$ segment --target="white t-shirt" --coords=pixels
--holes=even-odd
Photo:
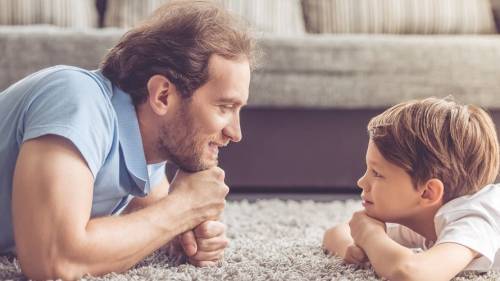
[[[493,184],[485,187],[474,194],[460,197],[452,200],[447,203],[440,208],[434,217],[434,221],[437,237],[437,241],[428,241],[423,237],[405,226],[394,224],[387,224],[387,233],[393,240],[406,247],[413,248],[420,248],[426,250],[434,245],[451,242],[465,246],[479,253],[481,256],[473,260],[464,270],[484,271],[493,270],[500,270],[500,184]]]

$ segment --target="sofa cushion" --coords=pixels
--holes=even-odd
[[[247,21],[259,31],[284,35],[295,35],[305,33],[305,29],[300,0],[250,0],[214,0],[223,6],[239,15]],[[161,5],[169,2],[171,0],[108,0],[108,4],[105,21],[105,26],[112,27],[116,27],[129,28],[135,25],[145,18]]]
[[[42,24],[50,24],[64,27],[79,28],[88,28],[95,27],[97,23],[97,14],[95,8],[95,0],[2,0],[0,11],[0,25],[19,25]]]
[[[302,0],[307,30],[312,33],[382,33],[405,34],[462,34],[495,33],[496,31],[492,14],[492,8],[489,0]]]
[[[220,0],[225,7],[240,15],[258,30],[263,32],[282,35],[283,36],[305,34],[305,27],[300,0],[244,0]]]

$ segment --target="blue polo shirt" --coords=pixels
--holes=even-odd
[[[94,185],[91,217],[96,217],[117,214],[126,206],[133,196],[146,196],[165,176],[165,162],[150,165],[146,164],[136,112],[129,95],[113,85],[98,71],[91,71],[69,66],[56,66],[35,73],[12,85],[0,94],[0,253],[15,251],[12,222],[11,200],[14,169],[21,145],[28,140],[50,134],[57,135],[67,139],[80,151],[94,177]]]

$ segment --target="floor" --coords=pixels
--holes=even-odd
[[[360,198],[359,193],[317,193],[319,192],[311,193],[302,193],[284,192],[280,193],[276,192],[254,193],[250,192],[230,192],[227,197],[227,200],[234,201],[240,201],[245,199],[251,202],[260,199],[274,199],[293,200],[297,201],[308,200],[312,200],[318,202],[324,202],[338,200],[346,200],[353,199],[355,200]]]

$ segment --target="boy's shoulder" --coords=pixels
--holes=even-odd
[[[497,203],[500,202],[500,184],[490,184],[477,191],[476,193],[459,197],[452,200],[443,205],[438,211],[435,216],[435,223],[437,229],[441,228],[448,224],[455,222],[455,221],[474,217],[475,218],[482,218],[494,225],[500,223],[500,205]]]
[[[500,199],[500,184],[491,184],[482,188],[478,191],[472,194],[462,196],[454,199],[448,202],[442,206],[438,212],[438,214],[446,212],[466,211],[472,207],[484,208],[493,207],[496,209],[500,210],[500,206],[497,205]]]

